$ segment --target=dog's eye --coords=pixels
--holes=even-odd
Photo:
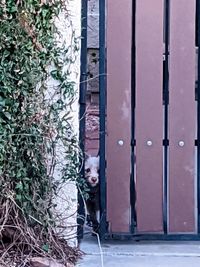
[[[90,168],[87,168],[86,171],[88,174],[90,172]]]

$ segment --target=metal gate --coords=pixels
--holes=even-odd
[[[200,54],[198,50],[200,43],[200,0],[193,0],[101,0],[99,4],[100,10],[100,140],[101,219],[101,237],[108,238],[124,237],[140,239],[200,239],[200,85],[197,80],[200,75]],[[107,16],[105,21],[105,8]]]

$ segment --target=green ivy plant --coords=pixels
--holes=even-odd
[[[79,48],[79,42],[72,31],[72,41],[70,47],[58,47],[55,41],[55,35],[59,34],[55,25],[55,19],[65,7],[64,1],[58,0],[2,0],[0,4],[0,226],[0,237],[9,237],[14,244],[13,239],[17,239],[21,243],[29,244],[34,247],[34,251],[48,253],[63,258],[60,248],[55,246],[53,229],[54,223],[51,211],[55,204],[52,200],[57,191],[59,184],[69,179],[77,181],[78,158],[79,150],[76,136],[72,127],[70,112],[70,107],[73,103],[76,95],[74,84],[70,79],[70,70],[63,72],[63,63],[73,64],[77,60],[75,56]],[[54,171],[59,161],[57,157],[57,146],[62,146],[64,157],[61,180],[57,181],[54,178]],[[57,85],[50,89],[47,81],[51,78],[57,81]],[[17,235],[13,228],[18,230]],[[43,248],[48,246],[48,251]]]

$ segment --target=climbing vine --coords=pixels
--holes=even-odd
[[[73,29],[69,28],[72,32],[69,46],[64,42],[58,45],[59,32],[56,26],[56,20],[59,14],[63,13],[67,16],[67,10],[66,1],[58,0],[2,0],[0,4],[0,239],[2,240],[4,249],[0,251],[2,262],[14,248],[18,251],[26,250],[41,254],[46,253],[63,261],[76,259],[77,254],[72,255],[72,250],[66,248],[67,244],[59,239],[54,230],[56,224],[51,210],[56,207],[54,199],[62,183],[69,179],[77,182],[78,152],[77,140],[72,126],[71,109],[76,95],[74,83],[70,78],[70,66],[74,64],[79,46],[79,41],[75,36]],[[60,179],[55,179],[55,172],[58,168],[60,172]]]

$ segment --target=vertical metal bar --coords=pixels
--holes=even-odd
[[[87,79],[87,17],[88,1],[86,0],[82,0],[82,13],[81,18],[82,16],[81,29],[82,27],[81,34],[82,37],[81,42],[81,69],[80,82],[80,86],[79,105],[80,103],[79,119],[80,123],[79,124],[79,140],[80,148],[83,153],[83,158],[80,159],[81,165],[81,169],[80,173],[81,177],[84,177],[84,163],[85,141],[85,121],[86,101]],[[78,226],[78,239],[82,239],[83,237],[83,227],[85,214],[84,205],[82,197],[82,196],[79,191],[78,194],[78,216],[77,220]]]
[[[200,9],[200,0],[197,0],[196,3],[196,35],[197,33],[196,40],[196,44],[198,48],[198,80],[197,95],[198,99],[197,110],[197,145],[198,143],[197,150],[197,199],[198,217],[198,234],[200,234],[200,17],[199,13]]]
[[[163,65],[163,78],[164,82],[163,83],[164,103],[164,169],[163,198],[163,226],[164,232],[166,235],[167,231],[167,206],[168,196],[167,198],[168,191],[167,187],[168,181],[168,133],[168,106],[169,102],[168,98],[169,90],[169,0],[165,0],[164,14],[165,26],[164,24],[165,30],[164,28],[165,49],[165,57]]]
[[[106,166],[105,155],[105,127],[106,105],[106,75],[105,77],[106,69],[106,60],[105,37],[105,18],[106,0],[99,0],[99,107],[100,125],[99,130],[100,130],[99,134],[100,154],[100,212],[101,216],[100,225],[100,237],[103,238],[106,233],[107,229],[106,228],[106,174],[105,170]]]
[[[131,152],[131,162],[132,168],[130,186],[130,191],[131,211],[131,233],[135,233],[136,219],[136,212],[135,208],[136,198],[135,177],[135,156],[134,152],[135,142],[135,96],[136,76],[135,72],[136,70],[135,66],[136,62],[135,53],[136,53],[135,44],[135,37],[136,17],[136,1],[133,1],[132,8],[132,12],[133,16],[132,17],[132,68],[132,76],[131,85],[132,89],[131,94],[131,108],[132,116],[131,127],[132,131],[131,142],[132,151]]]

